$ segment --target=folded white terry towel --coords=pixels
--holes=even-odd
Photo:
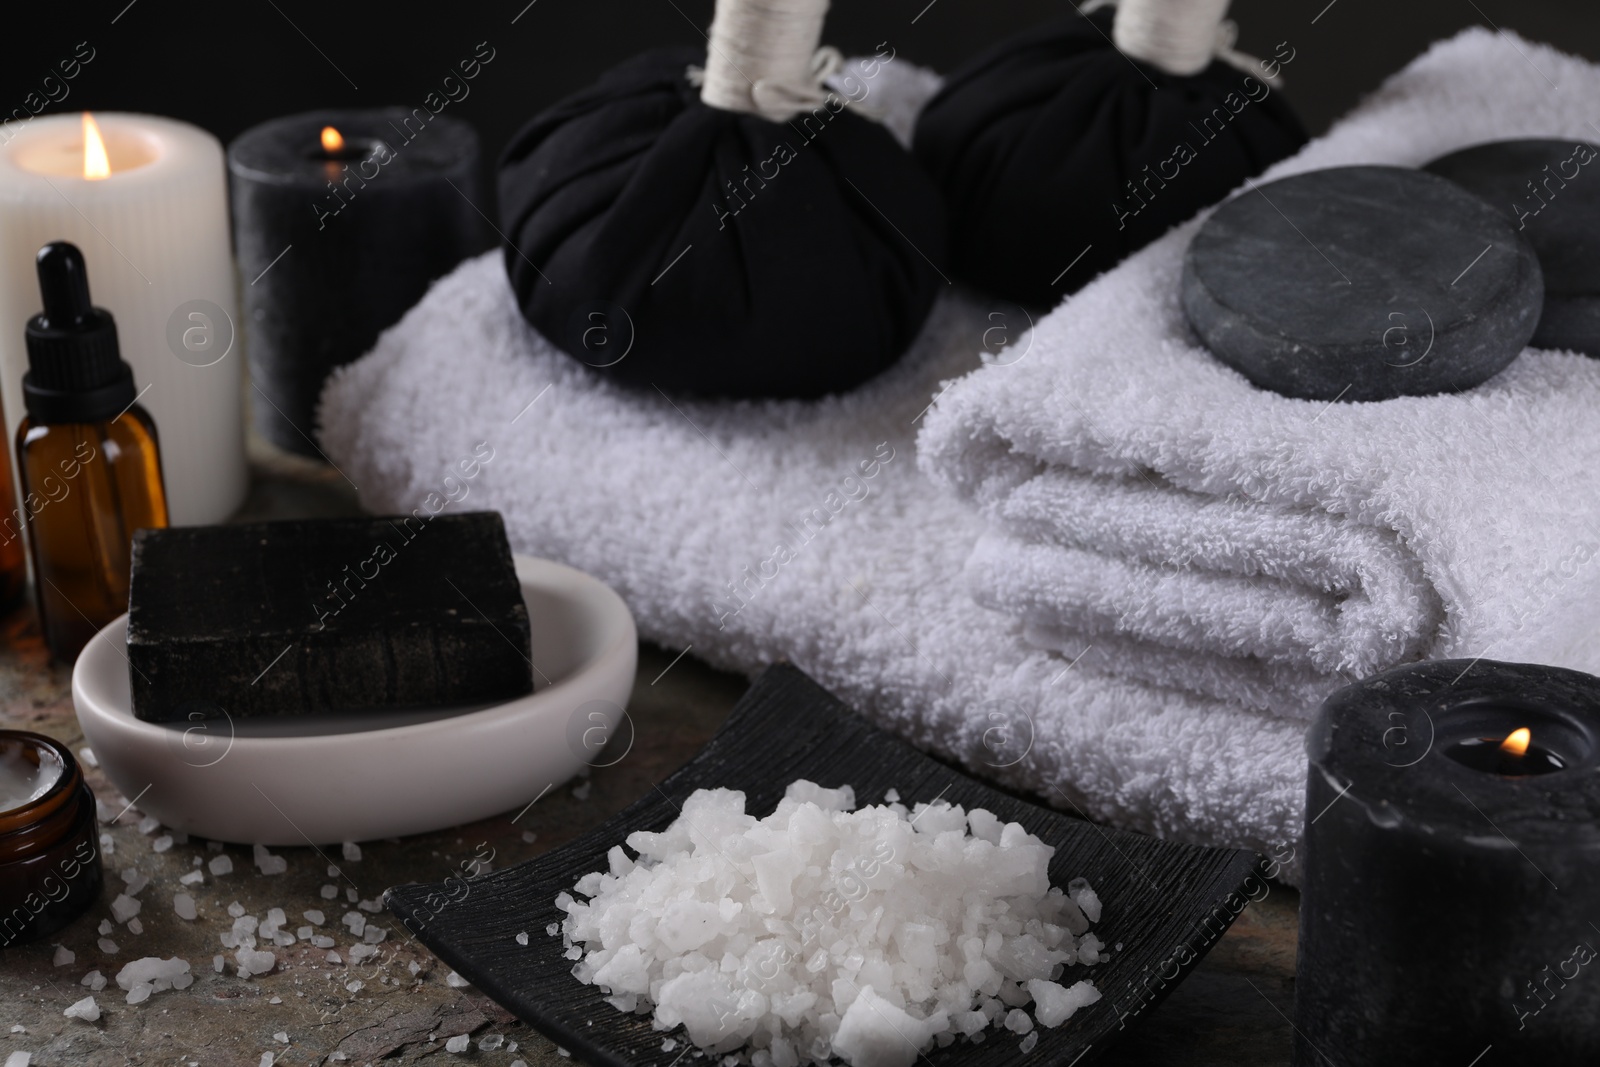
[[[1530,349],[1496,379],[1463,394],[1351,404],[1292,400],[1254,387],[1198,346],[1178,303],[1182,257],[1200,219],[1179,227],[1063,303],[1036,326],[1024,359],[981,369],[947,389],[925,420],[918,460],[932,478],[979,508],[991,525],[966,564],[966,585],[979,603],[1020,619],[1030,641],[1104,670],[1303,717],[1340,682],[1413,659],[1484,655],[1600,670],[1600,370],[1600,359]],[[1262,180],[1347,163],[1417,165],[1467,143],[1521,136],[1600,138],[1593,120],[1600,68],[1545,48],[1474,29],[1432,49],[1301,154],[1272,168]]]

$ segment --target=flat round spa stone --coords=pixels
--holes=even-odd
[[[1425,169],[1460,184],[1503,212],[1525,236],[1540,259],[1545,285],[1544,310],[1531,342],[1536,347],[1571,349],[1600,357],[1600,146],[1575,140],[1522,139],[1478,144],[1433,160]]]
[[[1543,297],[1542,275],[1534,250],[1502,213],[1448,180],[1407,168],[1359,166],[1316,171],[1260,185],[1223,204],[1205,223],[1187,250],[1180,293],[1192,327],[1214,355],[1258,386],[1291,397],[1320,400],[1367,401],[1468,389],[1499,373],[1525,347],[1537,324]]]

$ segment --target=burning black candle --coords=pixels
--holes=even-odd
[[[358,357],[423,294],[430,282],[491,243],[480,195],[479,139],[468,123],[424,109],[389,108],[376,110],[311,112],[272,120],[249,129],[228,150],[234,232],[243,293],[244,335],[253,381],[252,396],[255,424],[275,445],[316,456],[314,412],[323,382],[334,368]]]
[[[1394,1064],[1594,1063],[1600,1056],[1600,896],[1600,679],[1573,670],[1480,660],[1431,662],[1401,667],[1345,688],[1328,699],[1308,736],[1307,826],[1295,1016],[1297,1065]]]

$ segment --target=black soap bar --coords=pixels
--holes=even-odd
[[[1600,357],[1600,173],[1600,145],[1571,140],[1519,139],[1474,145],[1432,161],[1424,169],[1456,182],[1502,211],[1529,240],[1539,258],[1545,281],[1545,302],[1540,322],[1531,342],[1534,347],[1569,349]]]
[[[1415,169],[1353,165],[1310,172],[1253,187],[1218,208],[1197,233],[1186,254],[1181,294],[1188,320],[1212,354],[1260,387],[1291,397],[1325,401],[1370,401],[1464,390],[1488,380],[1510,363],[1527,344],[1539,320],[1544,292],[1540,265],[1529,242],[1502,213],[1452,182]]]
[[[387,709],[462,706],[511,699],[532,691],[529,621],[501,517],[494,511],[432,516],[420,511],[405,516],[141,530],[134,538],[127,645],[134,716],[161,723],[214,717],[259,718]]]

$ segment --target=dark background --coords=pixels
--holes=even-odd
[[[470,95],[445,111],[476,124],[490,159],[525,119],[635,51],[656,45],[702,43],[712,0],[567,0],[377,3],[342,0],[60,0],[52,5],[12,4],[0,40],[0,113],[10,113],[80,41],[88,41],[97,55],[71,84],[70,97],[46,110],[102,109],[161,113],[195,122],[226,140],[267,117],[318,107],[416,105],[485,40],[496,56],[471,85]],[[1333,0],[1235,0],[1230,14],[1240,25],[1240,48],[1262,55],[1286,39],[1298,53],[1287,75],[1287,93],[1316,132],[1430,43],[1469,25],[1495,25],[1591,58],[1600,58],[1600,5],[1572,0]],[[945,71],[981,48],[1027,26],[1072,10],[1066,0],[873,0],[834,0],[824,39],[850,54],[872,51],[885,40],[904,58]]]

